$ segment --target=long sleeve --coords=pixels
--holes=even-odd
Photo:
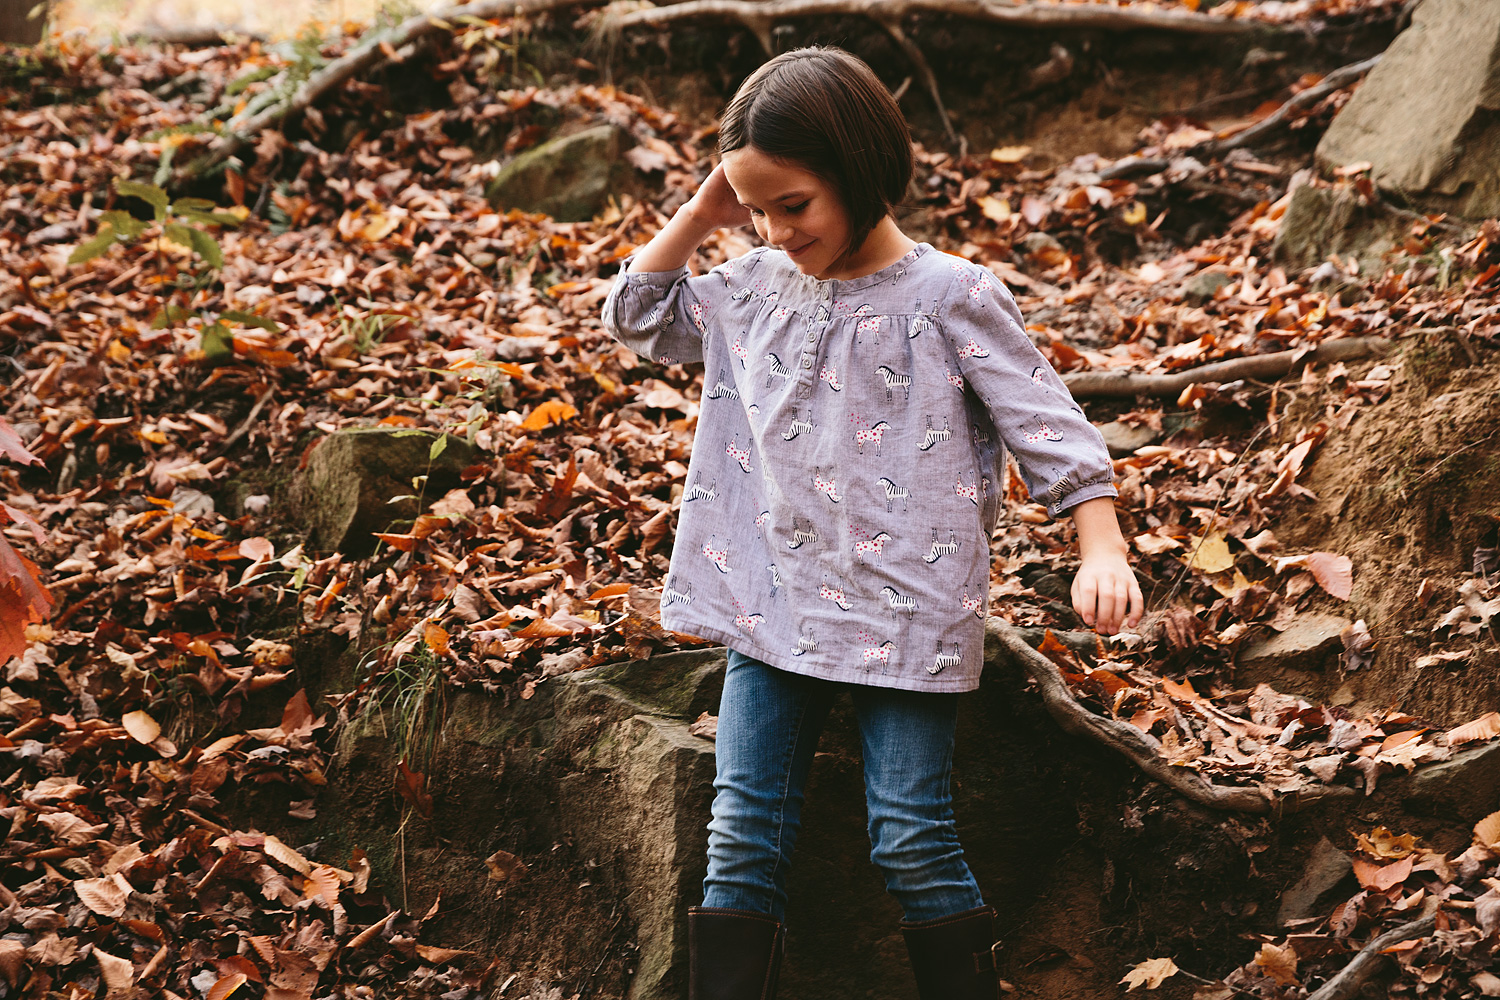
[[[629,273],[632,256],[625,259],[620,273],[603,306],[602,321],[609,335],[642,356],[662,364],[697,362],[703,361],[703,338],[718,300],[724,297],[727,278],[720,267],[703,276],[692,276],[686,267],[673,271]]]
[[[1087,499],[1118,495],[1113,483],[1113,467],[1101,435],[1076,404],[1061,379],[1027,336],[1018,306],[1007,289],[984,269],[960,260],[953,261],[954,280],[942,302],[939,324],[953,353],[962,379],[987,410],[1006,447],[1017,457],[1028,489],[1056,517]]]

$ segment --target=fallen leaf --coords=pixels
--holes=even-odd
[[[108,877],[76,880],[73,884],[73,889],[83,903],[96,914],[111,918],[118,918],[124,915],[131,886],[122,875],[116,873]]]
[[[551,400],[538,405],[525,419],[520,426],[526,431],[539,431],[551,425],[561,423],[576,416],[579,411],[574,407],[559,400]]]
[[[1450,730],[1445,734],[1449,744],[1453,745],[1500,736],[1500,712],[1492,712]]]
[[[128,989],[135,984],[135,971],[133,963],[127,959],[115,956],[95,948],[93,954],[99,965],[102,980],[111,991]]]
[[[1304,568],[1311,572],[1318,585],[1332,596],[1340,600],[1348,600],[1352,592],[1352,564],[1349,557],[1325,552],[1316,552],[1279,558],[1276,563],[1275,572],[1279,574],[1289,567]]]
[[[1473,831],[1474,843],[1493,851],[1500,851],[1500,810],[1486,816],[1477,822]]]
[[[1412,856],[1384,866],[1359,858],[1353,860],[1353,870],[1357,880],[1363,888],[1374,891],[1383,892],[1403,883],[1410,876],[1414,862]]]
[[[1119,982],[1127,986],[1128,991],[1144,985],[1148,989],[1156,989],[1166,980],[1180,971],[1171,958],[1154,958],[1138,964],[1131,969]]]
[[[136,742],[143,744],[150,744],[160,736],[161,731],[160,726],[147,712],[138,710],[127,713],[122,717],[121,723]]]
[[[225,1000],[248,981],[248,976],[242,972],[236,974],[224,976],[217,980],[205,996],[204,1000]]]
[[[474,955],[474,951],[439,947],[418,944],[414,947],[418,955],[426,961],[439,965],[450,963],[459,957]]]
[[[1214,532],[1205,536],[1197,543],[1189,562],[1190,567],[1209,573],[1225,572],[1234,566],[1234,560],[1228,548],[1226,538],[1222,533]]]
[[[1280,946],[1270,943],[1265,943],[1254,959],[1254,963],[1259,966],[1281,986],[1292,986],[1298,983],[1296,972],[1298,961],[1297,953],[1291,946]]]

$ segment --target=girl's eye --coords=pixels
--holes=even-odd
[[[787,206],[785,210],[789,213],[795,214],[800,212],[807,207],[810,201],[805,201],[796,205]]]

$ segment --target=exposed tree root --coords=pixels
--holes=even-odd
[[[1007,655],[1022,666],[1037,683],[1046,709],[1065,731],[1095,740],[1123,754],[1140,768],[1142,772],[1195,802],[1216,810],[1260,814],[1290,812],[1322,800],[1354,798],[1359,792],[1346,786],[1317,786],[1290,796],[1280,796],[1257,787],[1225,786],[1208,781],[1193,769],[1174,766],[1161,756],[1159,744],[1150,735],[1126,723],[1092,713],[1076,701],[1060,671],[1046,656],[1034,649],[1004,620],[993,616],[986,621],[986,632],[998,639]]]
[[[1227,35],[1266,30],[1268,26],[1251,21],[1203,15],[1187,11],[1109,7],[1104,5],[1009,2],[1002,0],[695,0],[657,7],[643,7],[629,1],[604,9],[600,30],[612,34],[628,27],[658,27],[687,19],[718,19],[739,23],[755,35],[767,55],[774,54],[772,27],[779,21],[814,16],[864,16],[878,23],[904,52],[932,98],[950,143],[959,148],[963,143],[947,114],[935,76],[922,52],[902,29],[904,18],[913,13],[945,14],[1021,27],[1060,29],[1158,30],[1187,33]]]
[[[1400,926],[1379,936],[1370,942],[1335,976],[1309,996],[1307,1000],[1351,1000],[1360,995],[1364,986],[1380,965],[1383,951],[1398,943],[1432,933],[1435,927],[1435,916],[1429,916]]]
[[[1244,130],[1221,140],[1210,140],[1187,149],[1183,155],[1213,157],[1259,142],[1285,124],[1294,111],[1314,103],[1357,80],[1379,62],[1381,56],[1377,55],[1368,59],[1342,67],[1330,73],[1318,84],[1293,96],[1263,120]],[[1101,181],[1155,173],[1167,168],[1172,162],[1169,158],[1128,156],[1099,172]]]
[[[1287,351],[1230,359],[1171,374],[1148,374],[1133,372],[1092,371],[1064,374],[1064,381],[1075,398],[1134,396],[1170,397],[1178,395],[1190,385],[1207,382],[1222,382],[1245,378],[1274,379],[1298,372],[1307,365],[1383,355],[1392,349],[1392,342],[1382,336],[1333,340],[1311,349]]]
[[[457,3],[433,12],[414,16],[387,30],[369,32],[356,47],[310,76],[291,97],[268,107],[247,118],[234,118],[226,125],[229,134],[217,138],[205,153],[178,172],[173,179],[178,183],[204,175],[251,143],[260,132],[313,105],[353,77],[366,73],[389,57],[399,60],[414,53],[414,44],[429,34],[452,30],[451,20],[460,17],[485,19],[526,15],[542,11],[577,5],[578,0],[479,0],[473,3]]]

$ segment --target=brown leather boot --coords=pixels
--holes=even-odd
[[[774,1000],[784,946],[784,929],[781,923],[769,915],[732,909],[691,907],[688,912],[690,957],[689,1000]]]
[[[993,928],[995,910],[988,905],[979,908],[928,921],[901,923],[921,1000],[996,1000],[998,993],[997,974],[992,946],[996,943]]]

